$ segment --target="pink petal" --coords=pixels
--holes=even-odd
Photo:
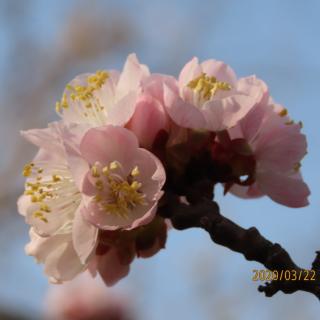
[[[140,225],[145,224],[151,221],[155,214],[154,209],[156,204],[151,202],[144,206],[140,205],[137,206],[129,212],[127,217],[123,217],[116,214],[108,213],[98,209],[94,203],[90,204],[87,210],[83,211],[84,217],[88,222],[93,224],[100,229],[107,230],[113,230],[124,229],[129,230],[135,228]]]
[[[80,191],[83,184],[83,180],[86,173],[89,169],[88,163],[83,159],[80,150],[80,143],[83,137],[85,132],[87,131],[88,127],[87,125],[77,125],[73,124],[68,127],[62,128],[61,133],[62,138],[65,149],[65,152],[68,164],[76,185]]]
[[[180,73],[179,78],[179,85],[182,87],[186,86],[189,82],[201,74],[201,68],[199,65],[199,63],[198,58],[194,57],[183,67],[183,68]]]
[[[259,105],[255,105],[241,121],[240,125],[243,136],[249,143],[253,141],[258,133],[263,123],[263,120],[266,114],[266,109],[264,105],[262,104],[257,104]]]
[[[206,120],[206,128],[211,131],[220,131],[225,129],[226,128],[224,124],[225,118],[224,120],[225,112],[225,104],[224,100],[213,100],[206,103],[205,104],[202,111],[204,116]]]
[[[157,208],[157,202],[154,202],[151,207],[147,206],[148,210],[146,212],[146,208],[138,207],[132,210],[133,211],[129,214],[133,216],[133,223],[125,230],[131,230],[141,226],[146,225],[151,222],[154,218],[156,214]],[[141,216],[142,208],[144,213],[143,216],[142,214]]]
[[[135,112],[127,127],[136,135],[139,141],[140,146],[147,148],[151,148],[152,145],[156,136],[160,130],[166,130],[168,127],[168,117],[162,105],[157,100],[153,98],[149,95],[144,95],[140,97],[135,110]]]
[[[128,164],[129,166],[133,158],[138,147],[138,140],[130,131],[124,128],[109,125],[104,127],[97,128],[93,128],[87,131],[81,142],[80,148],[83,158],[93,165],[97,161],[103,164],[108,164],[116,160],[123,164]]]
[[[18,211],[22,216],[26,216],[27,214],[28,209],[32,204],[30,196],[22,195],[19,198],[17,203]]]
[[[309,203],[307,199],[310,193],[308,186],[304,183],[301,177],[296,177],[288,176],[284,174],[278,173],[271,171],[264,172],[257,172],[257,182],[261,191],[268,195],[272,199],[276,202],[289,207],[297,208],[307,206]]]
[[[49,124],[48,128],[40,129],[33,129],[25,131],[21,131],[21,135],[27,140],[40,148],[42,148],[51,152],[54,154],[60,154],[64,151],[63,150],[57,127],[59,126],[57,122],[56,122]]]
[[[117,88],[117,96],[122,97],[132,90],[136,90],[140,84],[142,80],[150,74],[148,67],[146,65],[140,64],[135,54],[130,54],[127,59],[124,66],[123,70],[120,76]]]
[[[164,105],[164,85],[168,86],[172,91],[178,94],[179,90],[177,80],[173,77],[161,74],[151,74],[143,83],[143,92],[155,98],[161,103]]]
[[[134,164],[140,168],[140,174],[136,178],[142,185],[141,190],[151,202],[159,199],[160,191],[164,184],[166,179],[166,173],[164,168],[160,160],[150,152],[144,149],[139,148],[137,155],[135,159]]]
[[[267,85],[262,80],[257,78],[253,75],[254,76],[245,77],[238,80],[236,88],[237,92],[247,95],[253,98],[255,102],[255,104],[261,104],[265,105],[268,104],[268,101],[270,97]]]
[[[84,220],[82,211],[87,209],[81,204],[76,212],[73,222],[73,227],[72,231],[73,241],[74,248],[78,255],[82,263],[86,263],[90,255],[94,252],[97,242],[98,230],[96,227]]]
[[[107,286],[111,286],[118,282],[120,279],[128,275],[130,269],[130,265],[124,265],[120,263],[117,252],[117,249],[114,248],[111,250],[106,254],[99,258],[99,272],[102,278],[106,284]]]
[[[42,236],[50,236],[56,233],[70,218],[70,213],[67,211],[61,213],[62,208],[60,207],[54,208],[50,210],[52,211],[48,213],[42,212],[47,221],[44,221],[34,216],[34,212],[40,210],[40,205],[37,203],[32,203],[27,207],[25,212],[26,214],[25,218],[27,223],[33,227],[35,232]],[[70,199],[70,204],[66,204],[66,206],[72,204]]]
[[[31,242],[26,247],[26,253],[35,257],[39,263],[45,263],[45,273],[56,281],[65,281],[73,279],[78,274],[84,270],[84,266],[80,262],[79,258],[73,248],[70,234],[58,234],[54,236],[44,238],[39,236],[30,228],[30,234]]]
[[[259,189],[256,183],[253,184],[249,186],[243,186],[236,184],[235,184],[231,187],[230,192],[231,193],[236,196],[242,198],[246,199],[251,198],[256,198],[260,197],[264,195]]]
[[[198,129],[204,129],[206,124],[204,116],[198,108],[193,105],[189,103],[184,101],[168,87],[165,84],[164,89],[164,99],[166,108],[169,115],[174,122],[180,126],[185,128]]]
[[[256,157],[259,162],[261,168],[265,169],[270,169],[278,171],[287,171],[292,169],[303,157],[306,153],[307,147],[306,137],[300,132],[301,128],[299,124],[294,124],[288,125],[280,123],[276,121],[281,121],[280,116],[275,114],[275,118],[270,118],[269,122],[264,124],[263,131],[260,132],[260,138],[257,142],[256,149]],[[270,123],[273,119],[275,123]]]
[[[218,81],[221,81],[229,83],[233,88],[236,84],[237,79],[235,74],[231,67],[230,67],[226,64],[224,62],[211,59],[203,62],[201,64],[202,71],[207,74],[207,75],[216,77]]]
[[[203,107],[203,112],[206,118],[207,124],[207,129],[213,131],[219,131],[231,128],[239,123],[240,120],[246,116],[253,106],[253,101],[250,97],[246,96],[237,95],[235,96],[226,98],[219,100],[212,100],[205,103]]]
[[[138,95],[136,91],[131,91],[116,103],[109,108],[108,111],[107,120],[107,124],[109,124],[123,126],[129,121],[133,114],[134,113]]]

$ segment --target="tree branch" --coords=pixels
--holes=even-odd
[[[180,197],[167,191],[160,206],[158,214],[171,220],[173,227],[180,230],[196,227],[201,228],[208,232],[213,242],[240,253],[249,261],[256,261],[262,264],[268,269],[272,271],[276,270],[280,273],[283,270],[294,270],[298,275],[301,274],[301,280],[278,280],[274,280],[258,287],[259,292],[264,292],[267,297],[271,297],[279,291],[289,294],[298,291],[305,291],[313,294],[320,300],[320,251],[316,252],[316,257],[312,265],[312,270],[315,270],[315,281],[309,281],[303,280],[307,274],[306,270],[299,267],[295,264],[286,250],[277,243],[273,243],[262,236],[254,226],[246,230],[222,215],[216,202],[209,200],[208,191],[205,197],[200,197],[201,188],[193,188],[193,191],[186,195],[190,204],[182,203]]]

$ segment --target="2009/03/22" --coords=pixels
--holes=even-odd
[[[253,272],[252,280],[255,281],[280,281],[284,280],[287,281],[315,281],[316,279],[316,274],[315,270],[298,270],[300,271],[294,270],[273,270],[273,271],[265,269],[260,270],[254,269]]]

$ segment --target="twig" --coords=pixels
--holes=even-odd
[[[273,243],[262,236],[255,227],[244,229],[227,218],[220,214],[219,207],[216,202],[210,200],[208,195],[201,198],[199,195],[202,188],[193,188],[186,197],[191,204],[182,203],[179,197],[167,191],[159,209],[159,214],[163,217],[170,219],[174,228],[181,230],[196,227],[206,230],[209,234],[213,242],[240,253],[249,261],[256,261],[262,264],[268,269],[273,271],[276,270],[280,273],[283,270],[294,270],[297,274],[301,274],[300,281],[284,280],[278,281],[274,280],[258,287],[259,292],[264,292],[267,297],[271,297],[279,291],[289,294],[298,291],[305,291],[313,294],[320,300],[320,251],[316,252],[316,257],[312,265],[312,270],[315,270],[315,281],[303,281],[308,272],[295,264],[286,250],[277,243]]]

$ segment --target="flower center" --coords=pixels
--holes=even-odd
[[[65,165],[49,164],[46,162],[37,162],[37,164],[33,163],[26,164],[23,169],[23,175],[28,178],[25,186],[25,190],[24,194],[30,197],[31,202],[37,205],[33,213],[34,217],[48,224],[48,215],[53,211],[59,211],[59,214],[63,214],[72,215],[80,203],[80,194],[76,187],[68,169]]]
[[[214,76],[211,77],[206,75],[206,73],[202,73],[200,76],[190,81],[187,85],[187,86],[195,92],[199,94],[200,98],[205,101],[209,100],[216,94],[218,90],[221,90],[226,91],[231,90],[231,86],[229,83],[225,82],[218,81]]]
[[[94,74],[87,77],[85,85],[74,85],[68,84],[66,87],[66,91],[63,95],[60,102],[59,100],[56,104],[56,110],[59,114],[63,111],[61,110],[70,108],[70,100],[75,103],[71,104],[77,106],[77,111],[82,117],[87,118],[91,118],[95,119],[99,118],[104,110],[104,108],[100,103],[98,98],[94,95],[95,91],[99,90],[105,83],[110,77],[108,72],[99,70]]]
[[[118,161],[113,161],[108,165],[103,167],[98,163],[91,167],[91,174],[94,179],[95,177],[95,186],[97,193],[93,200],[99,205],[99,208],[109,214],[115,214],[121,217],[127,218],[130,211],[138,205],[146,205],[145,194],[140,191],[142,184],[135,179],[140,174],[139,169],[137,166],[133,168],[129,175],[124,179],[120,173],[122,166]]]

